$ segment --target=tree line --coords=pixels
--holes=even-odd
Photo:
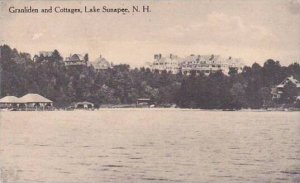
[[[63,59],[58,51],[54,50],[52,56],[48,57],[39,56],[34,62],[29,53],[23,53],[11,48],[7,45],[1,45],[0,69],[0,81],[1,97],[9,95],[22,96],[28,93],[37,93],[51,99],[56,107],[68,107],[72,102],[89,101],[98,106],[105,104],[134,104],[138,98],[150,98],[153,103],[158,106],[168,106],[175,104],[180,107],[187,108],[222,109],[259,108],[266,106],[274,106],[271,95],[271,88],[278,84],[287,77],[293,75],[296,79],[300,80],[300,67],[298,63],[294,63],[287,66],[281,66],[279,61],[275,61],[271,59],[267,60],[262,66],[255,62],[252,66],[245,66],[240,74],[234,69],[230,69],[229,73],[224,75],[221,71],[208,75],[192,73],[188,76],[181,73],[173,74],[164,71],[160,72],[156,71],[152,72],[149,68],[130,68],[130,66],[125,64],[117,65],[106,70],[96,71],[93,66],[81,67],[65,67]],[[290,103],[293,101],[283,100],[282,103]]]

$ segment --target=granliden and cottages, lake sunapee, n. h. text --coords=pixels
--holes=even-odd
[[[35,8],[31,6],[25,6],[21,8],[16,7],[14,6],[10,6],[8,10],[10,14],[11,13],[68,13],[72,14],[83,13],[115,13],[119,14],[138,13],[147,13],[151,12],[150,8],[151,7],[146,5],[140,6],[134,5],[129,8],[127,7],[115,7],[103,6],[99,7],[95,6],[86,6],[79,8],[73,8],[58,6],[50,6],[47,8]]]

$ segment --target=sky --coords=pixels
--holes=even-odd
[[[118,0],[110,1],[31,1],[27,0],[19,1],[0,0],[0,44],[7,44],[23,52],[27,52],[33,55],[41,51],[50,51],[57,49],[65,58],[72,53],[88,53],[91,61],[101,55],[114,64],[126,63],[136,67],[144,66],[146,62],[153,62],[153,55],[159,53],[165,55],[171,53],[182,57],[192,54],[206,55],[211,54],[218,54],[225,57],[230,56],[242,59],[247,66],[255,62],[261,64],[269,58],[280,61],[283,66],[300,61],[300,0],[159,0],[143,0],[135,1],[131,0],[123,1]],[[9,7],[22,8],[26,6],[36,8],[45,8],[58,6],[70,8],[99,7],[106,6],[112,8],[127,8],[131,10],[133,5],[150,6],[151,13],[130,13],[125,15],[110,13],[99,13],[89,14],[85,13],[71,14],[54,13],[48,14],[19,14],[9,13]]]

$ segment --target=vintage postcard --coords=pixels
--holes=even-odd
[[[0,183],[168,183],[172,182],[191,183],[300,183],[300,0],[89,0],[0,0]]]

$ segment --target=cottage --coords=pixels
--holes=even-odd
[[[286,98],[293,101],[296,97],[296,96],[300,95],[300,82],[292,76],[285,78],[281,83],[273,88],[272,89],[271,93],[272,95],[272,99],[275,100],[279,100],[285,98]]]
[[[87,66],[87,60],[85,60],[83,56],[80,54],[73,54],[72,56],[72,54],[68,57],[66,57],[64,64],[65,62],[65,66]]]
[[[101,70],[105,70],[110,68],[112,67],[112,63],[111,65],[101,54],[100,57],[97,58],[92,64],[97,72]]]

